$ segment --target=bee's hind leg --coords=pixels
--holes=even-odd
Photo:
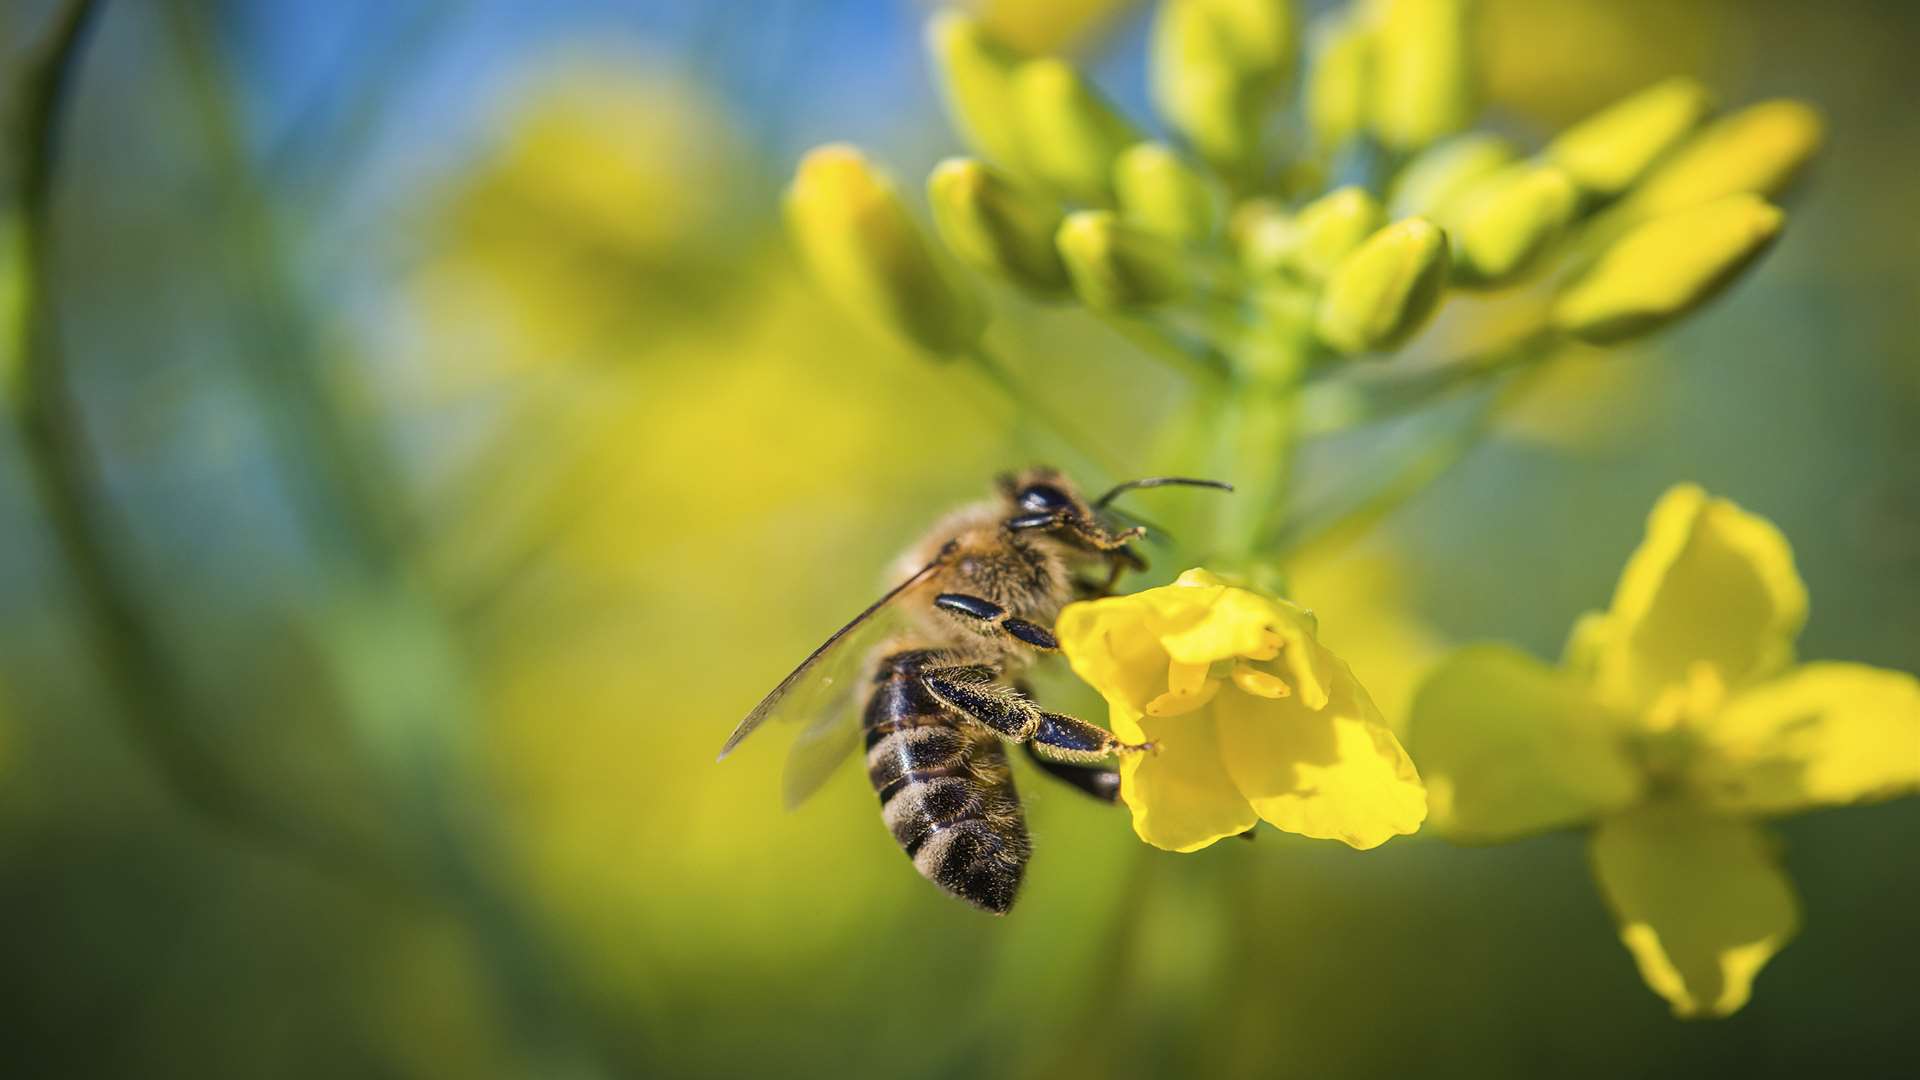
[[[930,693],[949,708],[1015,742],[1031,743],[1034,751],[1056,762],[1091,763],[1117,753],[1151,750],[1152,744],[1137,745],[1123,743],[1108,730],[1067,715],[1043,710],[1019,690],[994,681],[995,671],[991,664],[957,663],[923,670],[919,678]]]
[[[1102,802],[1115,803],[1119,799],[1120,777],[1118,770],[1109,766],[1077,764],[1052,760],[1042,755],[1035,743],[1029,741],[1023,745],[1031,761],[1044,772]]]

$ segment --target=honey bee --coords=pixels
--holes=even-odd
[[[950,513],[898,560],[893,587],[816,649],[739,723],[720,751],[722,759],[772,715],[808,721],[790,753],[785,783],[787,804],[796,805],[818,787],[864,735],[868,777],[880,800],[883,821],[921,875],[949,893],[986,911],[1004,915],[1014,902],[1031,848],[1003,741],[1019,743],[1043,771],[1105,802],[1117,800],[1120,774],[1104,760],[1151,749],[1121,742],[1107,730],[1034,703],[1017,679],[1035,660],[1059,649],[1050,627],[1068,600],[1109,595],[1123,572],[1147,568],[1131,542],[1145,533],[1140,525],[1118,529],[1106,517],[1111,500],[1127,490],[1173,484],[1232,490],[1224,482],[1158,476],[1122,483],[1089,504],[1057,470],[1036,468],[998,478],[996,497]],[[867,688],[862,709],[849,707],[856,684]]]

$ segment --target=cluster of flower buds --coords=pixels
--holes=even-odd
[[[1066,60],[1017,54],[968,16],[950,11],[933,18],[926,38],[952,120],[973,155],[941,162],[927,184],[939,246],[930,244],[886,178],[850,147],[824,146],[805,157],[791,190],[791,222],[814,272],[837,298],[933,353],[953,356],[978,347],[986,304],[950,260],[1044,300],[1076,299],[1098,312],[1169,322],[1204,310],[1203,337],[1232,363],[1276,341],[1299,346],[1308,360],[1390,352],[1409,340],[1451,292],[1538,286],[1545,330],[1595,344],[1617,343],[1658,329],[1707,301],[1754,261],[1781,229],[1782,213],[1769,203],[1815,154],[1822,128],[1816,113],[1800,102],[1771,100],[1713,120],[1707,92],[1685,77],[1655,84],[1569,128],[1530,153],[1502,136],[1468,130],[1477,113],[1470,0],[1359,0],[1304,27],[1294,0],[1162,0],[1152,25],[1150,91],[1176,146],[1148,138]]]

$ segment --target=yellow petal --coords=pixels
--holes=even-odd
[[[1451,838],[1475,841],[1499,841],[1538,831],[1586,822],[1634,803],[1641,793],[1641,779],[1620,745],[1621,718],[1592,700],[1576,681],[1505,645],[1467,647],[1453,654],[1418,692],[1407,730],[1409,745],[1419,763],[1430,793],[1434,825]]]
[[[1170,656],[1184,663],[1205,664],[1238,658],[1274,660],[1276,637],[1280,643],[1277,658],[1285,669],[1285,678],[1310,710],[1322,707],[1327,698],[1330,675],[1321,659],[1328,654],[1315,645],[1315,621],[1311,613],[1287,601],[1269,598],[1244,589],[1207,585],[1190,571],[1178,587],[1139,594],[1163,607],[1188,597],[1205,600],[1196,619],[1183,608],[1180,613],[1187,616],[1176,630],[1171,619],[1160,641]]]
[[[1145,738],[1158,744],[1155,751],[1129,755],[1121,760],[1121,796],[1132,811],[1135,833],[1146,843],[1171,851],[1190,852],[1250,829],[1258,820],[1253,809],[1239,793],[1225,769],[1216,723],[1209,712],[1173,718],[1149,718],[1141,721]]]
[[[1808,599],[1786,540],[1771,523],[1723,499],[1710,499],[1700,488],[1685,484],[1668,491],[1650,515],[1646,538],[1627,564],[1612,603],[1606,642],[1597,658],[1596,682],[1607,701],[1644,708],[1664,689],[1685,684],[1696,662],[1713,667],[1724,685],[1734,691],[1791,663],[1794,641],[1805,619]]]
[[[1323,710],[1310,710],[1297,698],[1271,699],[1225,690],[1214,703],[1228,773],[1260,817],[1286,831],[1315,838],[1340,840],[1360,850],[1375,847],[1396,835],[1413,834],[1426,816],[1426,794],[1414,765],[1344,663],[1328,655],[1334,675],[1331,696]]]
[[[1407,726],[1407,741],[1426,776],[1435,826],[1456,840],[1491,842],[1596,819],[1640,799],[1642,780],[1621,745],[1622,719],[1589,697],[1579,683],[1525,654],[1504,646],[1472,646],[1456,652],[1422,685]]]
[[[1757,826],[1688,809],[1654,805],[1604,822],[1594,833],[1590,850],[1599,885],[1648,986],[1670,1002],[1677,1017],[1727,1016],[1747,1003],[1757,971],[1797,932],[1797,901],[1776,857],[1774,840]]]
[[[1702,733],[1704,743],[1691,777],[1697,790],[1711,805],[1730,812],[1771,813],[1884,798],[1920,791],[1920,681],[1909,674],[1847,663],[1807,664],[1733,699]]]
[[[1131,597],[1114,597],[1067,605],[1056,622],[1056,634],[1075,674],[1101,694],[1110,707],[1109,726],[1121,740],[1134,743],[1145,741],[1138,724],[1149,703],[1165,692],[1169,659],[1155,636],[1145,631],[1146,610]]]

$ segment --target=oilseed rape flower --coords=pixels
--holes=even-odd
[[[1726,1016],[1746,1004],[1757,972],[1796,933],[1799,909],[1773,840],[1758,820],[1802,810],[1891,797],[1920,790],[1920,682],[1908,674],[1849,663],[1794,663],[1794,643],[1807,614],[1807,595],[1786,540],[1772,524],[1690,485],[1669,490],[1651,513],[1645,540],[1629,560],[1609,610],[1578,621],[1564,663],[1556,670],[1504,645],[1474,646],[1454,654],[1426,681],[1415,702],[1407,736],[1431,788],[1435,828],[1453,838],[1491,843],[1561,826],[1591,826],[1590,855],[1598,883],[1645,981],[1683,1017]]]
[[[1205,570],[1193,568],[1169,586],[1069,605],[1059,616],[1056,636],[1075,673],[1107,699],[1112,730],[1126,742],[1155,744],[1152,752],[1130,755],[1121,761],[1121,791],[1140,839],[1165,850],[1194,851],[1266,821],[1285,831],[1366,849],[1417,830],[1427,814],[1427,794],[1410,759],[1347,664],[1319,642],[1313,613],[1291,603],[1231,585]]]

